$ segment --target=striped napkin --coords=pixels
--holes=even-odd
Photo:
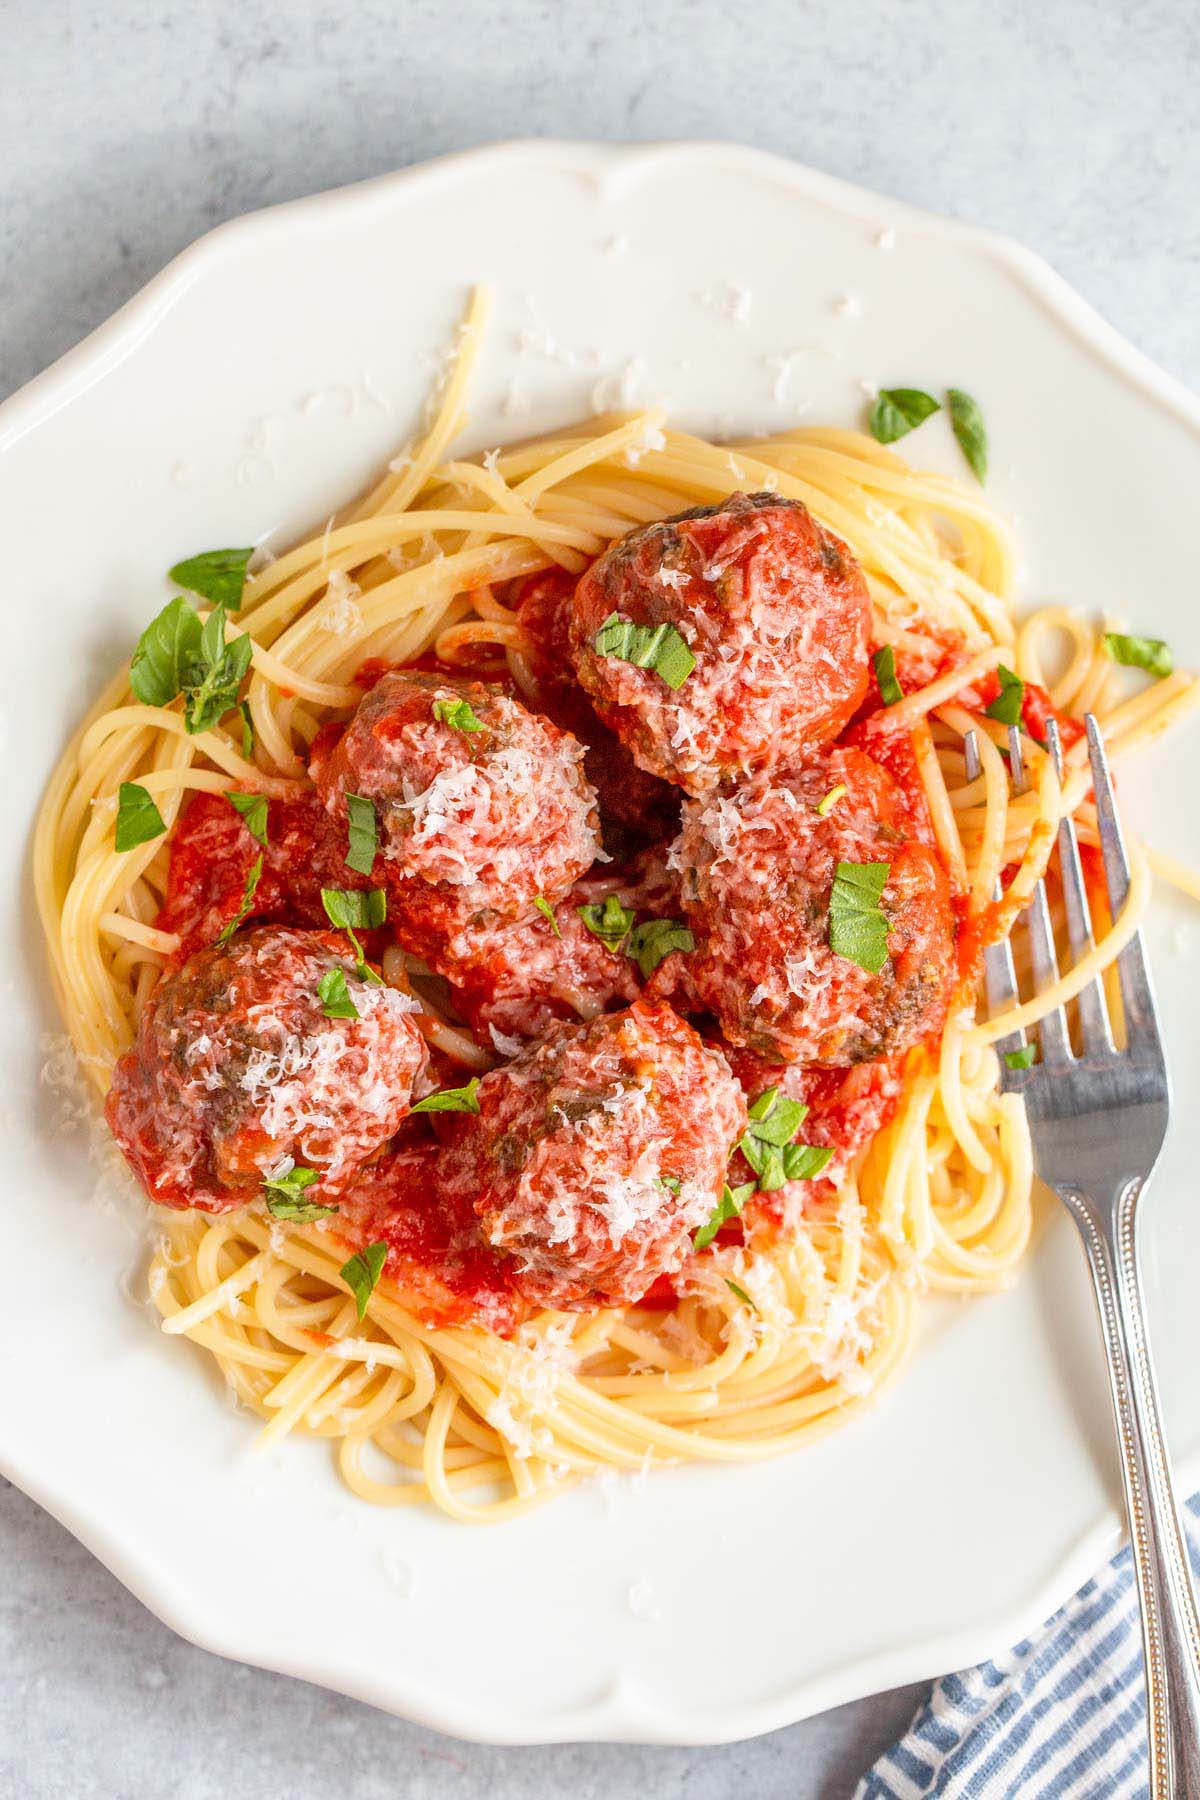
[[[936,1795],[958,1800],[1137,1800],[1148,1794],[1143,1671],[1136,1589],[1130,1553],[1127,1548],[1034,1634],[997,1659],[937,1681],[904,1738],[884,1754],[859,1784],[853,1800],[909,1800]],[[1193,1575],[1200,1580],[1200,1497],[1196,1495],[1183,1511]]]

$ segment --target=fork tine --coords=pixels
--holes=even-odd
[[[1014,792],[1019,795],[1025,792],[1028,784],[1023,755],[1020,728],[1014,724],[1008,728],[1008,740],[1009,760]]]
[[[1029,939],[1035,993],[1043,992],[1058,982],[1058,968],[1052,927],[1044,882],[1038,881],[1024,915]],[[1064,1010],[1060,1005],[1043,1017],[1038,1025],[1042,1060],[1047,1063],[1060,1064],[1072,1056]],[[1009,755],[1015,793],[1022,794],[1027,790],[1028,782],[1019,727],[1013,724],[1008,731]]]
[[[989,946],[983,952],[985,984],[990,1013],[994,1015],[1006,1011],[1018,1002],[1019,996],[1011,948],[1007,937]],[[976,734],[972,729],[963,736],[967,779],[974,782],[981,774],[981,768]],[[1008,1036],[998,1042],[1000,1052],[1024,1047],[1025,1036],[1023,1031]],[[997,882],[993,898],[1000,898],[1000,888]]]
[[[1068,814],[1060,820],[1058,835],[1059,860],[1070,946],[1073,958],[1077,961],[1092,950],[1094,944],[1088,900],[1074,822]],[[1100,979],[1096,976],[1080,993],[1077,1001],[1082,1043],[1085,1052],[1098,1053],[1113,1048],[1107,1009]],[[1048,745],[1056,772],[1061,780],[1063,768],[1060,732],[1056,720],[1048,719],[1046,728]]]
[[[1110,907],[1114,920],[1126,902],[1130,883],[1129,866],[1101,732],[1094,715],[1087,714],[1085,721],[1100,840]],[[1143,1047],[1160,1045],[1154,1000],[1140,928],[1118,956],[1118,969],[1126,1019],[1126,1034],[1129,1042],[1139,1041]]]

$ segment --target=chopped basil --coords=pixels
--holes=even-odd
[[[677,1196],[679,1195],[681,1187],[681,1177],[668,1175],[656,1177],[659,1186]]]
[[[470,704],[465,699],[456,698],[452,700],[437,699],[433,702],[432,713],[435,719],[461,732],[470,733],[480,732],[485,729],[483,722],[478,718]]]
[[[231,611],[240,609],[250,559],[253,554],[253,547],[221,549],[205,552],[179,562],[170,569],[169,578],[183,588]]]
[[[115,832],[115,848],[117,852],[127,852],[163,834],[166,827],[156,803],[144,787],[136,783],[122,782],[119,789],[118,810]]]
[[[348,824],[348,848],[345,860],[348,866],[358,873],[366,875],[371,873],[378,850],[378,822],[374,803],[368,798],[356,794],[346,793]]]
[[[668,919],[652,919],[636,927],[630,932],[624,952],[636,961],[643,978],[647,979],[663,960],[674,951],[691,952],[696,947],[693,933],[681,921]]]
[[[360,977],[377,985],[384,985],[382,978],[368,963],[356,931],[378,927],[385,922],[387,911],[386,893],[381,889],[351,890],[322,888],[321,897],[326,914],[333,926],[345,931],[354,949],[356,970]]]
[[[320,895],[328,918],[335,928],[350,930],[378,928],[386,921],[387,913],[386,895],[383,889],[351,890],[323,888]]]
[[[984,710],[987,716],[1006,726],[1012,726],[1020,723],[1025,691],[1025,682],[1004,665],[1000,665],[997,671],[1000,688],[998,695]]]
[[[896,705],[903,697],[903,691],[896,676],[894,647],[890,644],[882,646],[873,656],[872,664],[880,696],[885,706]]]
[[[225,636],[226,612],[219,603],[210,614],[202,629],[200,641],[200,659],[190,680],[184,680],[186,730],[193,734],[207,730],[238,704],[239,689],[252,661],[253,642],[247,633],[227,643]]]
[[[827,817],[837,802],[847,794],[848,790],[845,784],[837,784],[827,793],[817,805],[816,810],[821,817]]]
[[[581,905],[576,909],[588,930],[601,939],[612,952],[628,956],[636,962],[645,980],[672,951],[691,952],[695,947],[694,935],[682,921],[669,919],[650,919],[635,927],[633,910],[622,905],[615,894],[609,894],[602,904]]]
[[[822,1172],[832,1158],[833,1152],[831,1146],[790,1144],[783,1149],[785,1173],[788,1180],[804,1180],[814,1178]]]
[[[480,1109],[477,1097],[479,1078],[474,1076],[464,1087],[442,1089],[415,1103],[409,1110],[413,1113],[420,1113],[446,1111],[478,1114]]]
[[[1170,648],[1164,640],[1109,632],[1103,635],[1103,646],[1108,656],[1119,664],[1137,667],[1159,679],[1169,676],[1174,670],[1174,659]]]
[[[238,709],[241,721],[242,751],[244,759],[249,761],[253,755],[255,739],[253,722],[248,702],[244,700],[239,702]]]
[[[602,904],[590,904],[577,906],[577,911],[587,929],[602,940],[610,950],[616,952],[621,948],[633,925],[635,914],[633,910],[623,906],[615,894],[608,894]]]
[[[562,934],[557,921],[553,906],[543,895],[536,895],[533,904],[542,915],[546,918],[555,937],[561,939]]]
[[[225,608],[218,603],[203,626],[189,601],[181,596],[169,602],[141,634],[130,667],[130,685],[135,696],[145,704],[167,707],[181,692],[185,698],[185,727],[190,734],[207,730],[238,702],[238,691],[252,659],[254,644],[247,633],[228,643],[225,638]],[[243,714],[243,743],[247,720]]]
[[[358,1019],[360,1015],[358,1009],[350,995],[344,970],[335,966],[323,974],[318,985],[318,992],[324,1015],[330,1018]]]
[[[869,417],[869,429],[879,443],[889,444],[905,436],[939,409],[939,402],[926,392],[911,388],[882,389],[872,405]]]
[[[790,1143],[809,1110],[807,1105],[787,1096],[780,1096],[777,1084],[769,1088],[757,1097],[748,1110],[748,1129],[758,1138],[770,1144],[779,1145]]]
[[[230,790],[225,793],[230,803],[241,816],[248,831],[263,847],[267,845],[268,804],[265,795]]]
[[[364,1318],[370,1297],[380,1278],[386,1261],[388,1247],[386,1241],[378,1241],[369,1245],[361,1252],[354,1254],[338,1271],[353,1293],[356,1303],[358,1317],[360,1321]]]
[[[693,1237],[693,1247],[698,1250],[706,1248],[716,1237],[723,1224],[735,1217],[740,1216],[746,1201],[754,1191],[755,1183],[749,1182],[734,1188],[724,1185],[721,1199],[707,1222],[696,1231]]]
[[[836,866],[829,907],[829,945],[832,952],[871,973],[879,973],[888,957],[888,922],[881,909],[880,899],[890,873],[890,863],[857,864],[839,861]]]
[[[758,1097],[748,1110],[747,1128],[737,1147],[755,1172],[760,1191],[772,1191],[783,1186],[786,1181],[810,1179],[824,1168],[833,1154],[829,1147],[798,1144],[792,1140],[810,1109],[804,1104],[781,1094],[774,1085]]]
[[[780,1094],[775,1085],[756,1098],[748,1110],[747,1128],[737,1146],[755,1173],[758,1187],[764,1191],[771,1191],[782,1186],[787,1179],[784,1152],[809,1111],[807,1105]]]
[[[1004,1053],[1004,1060],[1008,1068],[1014,1070],[1028,1069],[1037,1061],[1037,1046],[1033,1043],[1028,1043],[1018,1049]]]
[[[339,1208],[306,1201],[303,1197],[309,1187],[319,1180],[318,1172],[310,1168],[294,1165],[274,1177],[264,1177],[263,1186],[268,1213],[279,1220],[308,1221],[336,1213]]]
[[[593,640],[593,647],[598,655],[625,661],[654,672],[672,689],[680,688],[695,668],[695,657],[677,628],[667,621],[655,627],[637,625],[613,612],[600,627]]]
[[[972,396],[961,389],[951,388],[946,392],[954,434],[972,471],[981,485],[986,481],[988,462],[988,439],[981,409]]]
[[[143,631],[136,646],[130,669],[130,684],[135,697],[147,705],[166,706],[190,683],[201,655],[201,622],[191,603],[181,595],[168,603]]]
[[[727,1286],[737,1299],[752,1310],[757,1312],[757,1307],[745,1289],[727,1275],[724,1279]]]
[[[216,947],[225,947],[248,915],[263,872],[264,856],[260,853],[248,870],[245,879],[241,903],[236,913],[226,924],[216,940]]]

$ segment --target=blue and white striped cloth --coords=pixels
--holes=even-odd
[[[1143,1673],[1136,1590],[1130,1554],[1126,1549],[1032,1636],[993,1661],[937,1681],[906,1735],[875,1764],[859,1785],[853,1800],[911,1800],[934,1795],[954,1800],[1139,1800],[1148,1794]],[[1193,1573],[1200,1579],[1200,1494],[1184,1510]]]

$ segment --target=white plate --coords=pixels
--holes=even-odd
[[[874,1413],[791,1459],[743,1469],[698,1467],[586,1489],[515,1524],[472,1531],[432,1515],[374,1512],[342,1492],[323,1446],[296,1442],[263,1457],[188,1346],[166,1343],[120,1288],[135,1253],[126,1225],[89,1199],[96,1175],[40,1079],[39,1035],[55,1025],[30,901],[26,844],[41,787],[71,726],[169,590],[162,571],[197,546],[286,536],[320,519],[408,435],[471,282],[489,281],[498,304],[472,406],[471,449],[587,414],[597,382],[672,403],[680,420],[707,431],[779,428],[805,416],[850,423],[862,415],[862,382],[967,387],[983,402],[993,442],[992,497],[1018,519],[1030,596],[1117,609],[1200,666],[1194,542],[1200,410],[1023,250],[749,151],[716,145],[631,149],[539,143],[489,149],[240,221],[211,234],[0,414],[4,697],[0,815],[9,896],[1,954],[5,1252],[0,1264],[0,1463],[178,1631],[213,1650],[335,1687],[456,1734],[500,1741],[609,1738],[702,1743],[760,1732],[872,1690],[961,1665],[1012,1642],[1054,1607],[1115,1544],[1120,1519],[1107,1402],[1082,1263],[1065,1220],[1054,1217],[1015,1290],[935,1313],[912,1368]],[[1168,1421],[1185,1478],[1200,1479],[1200,1309],[1195,1306],[1199,958],[1181,953],[1183,907],[1162,901],[1151,934],[1180,1102],[1147,1224],[1148,1284]],[[1200,856],[1193,729],[1130,770],[1125,789],[1133,826],[1178,855]],[[960,468],[941,418],[908,443],[914,458]]]

